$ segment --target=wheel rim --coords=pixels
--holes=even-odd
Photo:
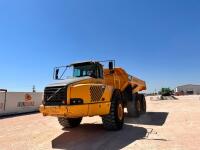
[[[140,113],[141,110],[140,103],[141,102],[137,101],[136,106],[137,109]]]
[[[118,116],[119,120],[122,120],[123,119],[124,111],[123,113],[123,108],[122,104],[119,104],[118,107]]]

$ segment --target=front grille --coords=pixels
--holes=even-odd
[[[101,98],[105,90],[105,87],[99,86],[92,86],[91,85],[90,90],[91,101],[100,101]]]
[[[44,104],[47,105],[60,105],[64,104],[62,102],[67,99],[66,86],[59,86],[55,87],[46,87],[44,91]]]

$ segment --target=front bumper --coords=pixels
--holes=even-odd
[[[69,106],[48,106],[40,105],[40,108],[39,109],[41,113],[45,116],[49,116],[64,117],[72,118],[83,117],[88,115],[88,107],[87,105],[83,105]]]
[[[88,116],[105,115],[109,114],[110,110],[110,107],[111,103],[109,102],[106,102],[102,103],[87,104],[79,105],[68,105],[52,106],[48,106],[40,105],[39,111],[45,116],[54,116],[58,117],[75,118]]]

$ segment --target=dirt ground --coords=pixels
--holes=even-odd
[[[126,117],[123,130],[119,131],[106,131],[102,126],[100,117],[84,118],[80,127],[72,129],[63,129],[58,123],[57,118],[51,117],[44,117],[38,113],[0,118],[0,150],[25,150],[32,149],[36,150],[51,149],[73,149],[84,150],[97,149],[101,150],[106,149],[110,149],[115,150],[119,149],[154,150],[160,149],[165,150],[187,150],[192,149],[197,150],[200,146],[200,96],[184,97],[179,97],[178,100],[157,100],[157,97],[147,97],[147,113],[139,118],[138,119]]]

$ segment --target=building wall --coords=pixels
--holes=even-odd
[[[185,95],[189,94],[193,94],[198,95],[200,94],[200,85],[189,85],[191,84],[187,85],[179,86],[176,88],[176,92],[184,92]]]

